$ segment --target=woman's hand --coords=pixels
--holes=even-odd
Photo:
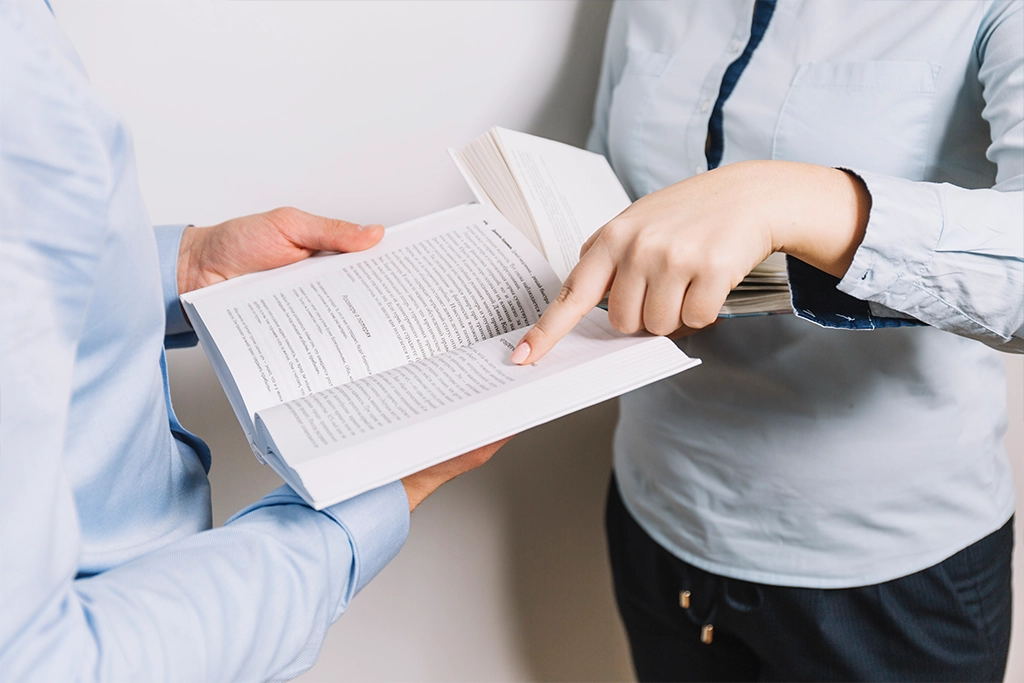
[[[840,276],[847,270],[863,237],[871,199],[862,182],[850,173],[826,167],[782,161],[754,161],[732,164],[688,179],[641,198],[590,237],[581,250],[581,260],[567,278],[558,297],[512,353],[514,363],[535,363],[608,293],[609,322],[624,334],[643,330],[667,336],[681,328],[698,330],[715,322],[727,295],[754,267],[776,250],[791,254],[824,271]]]

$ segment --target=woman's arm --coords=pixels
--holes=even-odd
[[[1024,166],[1024,65],[1021,5],[997,6],[982,26],[977,44],[986,104],[983,115],[990,122],[992,141],[987,155],[999,168],[994,188],[977,190],[783,161],[740,162],[683,181],[642,198],[596,233],[583,247],[584,254],[556,300],[512,355],[517,362],[536,362],[608,292],[610,322],[625,333],[643,329],[665,335],[679,327],[700,328],[713,323],[729,291],[771,251],[782,251],[840,279],[838,290],[943,329],[1007,351],[1024,352]],[[801,284],[793,281],[795,297]]]

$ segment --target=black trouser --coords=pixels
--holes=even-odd
[[[642,530],[623,505],[613,476],[607,501],[606,525],[617,603],[627,631],[637,676],[642,681],[801,681],[871,680],[888,681],[1002,681],[1008,653],[1011,621],[1011,556],[1013,544],[1013,519],[997,531],[937,565],[903,578],[865,587],[826,590],[780,587],[730,579],[700,570],[669,553]]]

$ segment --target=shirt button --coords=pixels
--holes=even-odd
[[[695,167],[694,172],[695,174],[699,174],[703,173],[705,169],[704,169],[702,165],[699,165]]]
[[[742,43],[739,41],[732,41],[729,46],[729,53],[738,53],[742,47]]]
[[[710,100],[705,100],[700,104],[700,109],[702,113],[706,113],[710,108],[711,104]]]

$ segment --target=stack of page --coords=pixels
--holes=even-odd
[[[558,142],[498,127],[494,127],[461,149],[448,151],[479,202],[493,205],[542,252],[563,281],[579,259],[579,249],[591,234],[629,205],[630,199],[603,156]],[[792,312],[784,254],[774,254],[754,269],[728,297],[719,315],[726,317]]]
[[[790,313],[792,309],[785,254],[777,252],[772,254],[763,262],[754,268],[729,295],[719,314],[720,317],[734,317],[754,315]]]

